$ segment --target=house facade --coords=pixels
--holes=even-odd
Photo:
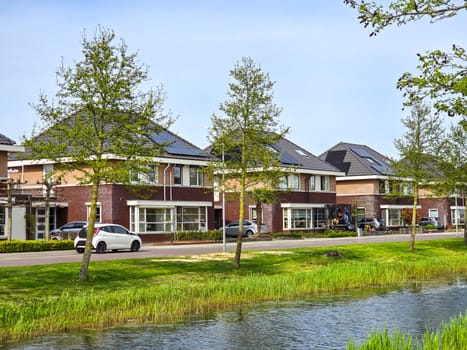
[[[24,148],[16,145],[14,141],[2,134],[0,134],[0,240],[7,239],[11,233],[11,239],[25,239],[25,225],[23,220],[25,213],[25,207],[21,205],[21,196],[14,192],[15,184],[9,179],[8,164],[8,158],[10,154],[21,152],[24,152]],[[18,222],[18,225],[13,225],[13,222]],[[7,231],[11,228],[11,232]]]
[[[212,185],[203,170],[211,157],[201,149],[169,131],[166,130],[155,136],[155,141],[161,144],[167,144],[164,154],[154,160],[150,175],[132,174],[135,183],[143,183],[147,186],[144,192],[123,184],[102,184],[99,190],[96,222],[110,222],[124,225],[140,235],[145,242],[171,239],[175,231],[196,230],[205,231],[214,227],[214,210],[212,198]],[[45,226],[45,205],[46,191],[43,181],[45,175],[53,170],[54,164],[48,161],[12,160],[9,163],[10,176],[19,184],[17,190],[30,194],[29,214],[33,219],[29,229],[32,238],[39,239],[44,238]],[[91,192],[91,186],[80,184],[76,177],[77,173],[68,173],[61,183],[55,185],[50,193],[49,204],[50,230],[70,221],[88,221]]]
[[[288,174],[283,177],[279,190],[282,190],[274,204],[262,203],[262,221],[267,227],[270,232],[312,231],[325,229],[330,223],[335,212],[336,198],[336,177],[344,175],[340,170],[287,139],[283,138],[272,147],[280,154],[283,171]],[[240,214],[240,207],[238,199],[226,192],[224,205],[226,223],[238,219]],[[244,218],[256,221],[256,203],[247,197],[244,204]],[[220,193],[216,192],[214,198],[214,202],[216,210],[216,226],[221,227],[222,201]]]
[[[351,205],[354,209],[354,215],[378,218],[387,228],[399,228],[407,225],[405,218],[407,212],[411,212],[413,207],[413,192],[409,182],[403,183],[397,182],[398,190],[403,192],[403,197],[395,198],[389,195],[392,191],[391,187],[396,185],[391,177],[392,173],[389,158],[365,145],[340,142],[322,154],[320,158],[330,163],[346,174],[336,178],[337,203]],[[456,210],[460,213],[465,207],[465,198],[460,198],[456,206],[454,197],[434,197],[429,191],[421,190],[419,194],[419,202],[417,206],[417,217],[439,217],[444,227],[452,226]]]

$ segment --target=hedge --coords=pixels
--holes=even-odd
[[[214,241],[221,241],[222,239],[222,231],[220,230],[211,230],[209,231],[182,231],[176,232],[176,237],[175,239],[179,241],[184,240],[198,240],[203,241],[201,240]]]
[[[47,241],[41,240],[13,240],[11,241],[0,241],[0,253],[25,252],[49,251],[56,250],[67,250],[74,249],[73,242],[72,240],[51,240]]]

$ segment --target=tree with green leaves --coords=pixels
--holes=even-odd
[[[80,280],[88,279],[88,270],[91,254],[91,243],[95,225],[96,211],[100,185],[104,183],[115,183],[126,184],[130,183],[130,172],[142,173],[147,172],[155,157],[163,152],[163,146],[152,142],[152,136],[173,123],[170,115],[164,113],[163,106],[165,95],[162,88],[146,91],[140,90],[140,85],[148,79],[148,68],[137,61],[136,53],[129,53],[126,45],[123,40],[116,44],[114,31],[99,26],[91,40],[83,33],[82,46],[83,59],[76,63],[74,67],[66,67],[63,63],[57,72],[58,90],[56,94],[56,102],[50,101],[45,94],[41,94],[38,103],[33,105],[43,124],[39,131],[33,131],[32,137],[24,142],[29,149],[28,156],[33,159],[47,159],[53,161],[55,174],[74,173],[79,183],[91,186],[90,211],[88,221],[88,234],[80,272]]]
[[[245,196],[249,190],[259,186],[274,172],[281,166],[280,155],[273,146],[288,132],[288,128],[280,127],[278,118],[282,110],[273,103],[273,91],[274,83],[251,58],[242,58],[241,63],[237,63],[230,72],[233,81],[229,83],[228,100],[220,104],[219,108],[221,115],[213,114],[208,140],[212,143],[213,153],[219,155],[225,151],[225,159],[224,164],[217,162],[212,164],[218,172],[223,171],[228,190],[239,194],[239,230],[234,261],[234,267],[240,267],[240,258],[241,254]]]
[[[440,181],[436,182],[436,192],[442,194],[453,194],[457,197],[459,196],[466,198],[467,192],[467,133],[465,129],[459,125],[453,125],[447,134],[440,153],[439,171],[441,175]],[[467,244],[467,226],[465,223],[465,218],[467,218],[467,206],[464,202],[464,243]],[[456,212],[455,216],[458,216],[458,208],[455,208]]]
[[[433,115],[428,107],[424,105],[418,105],[413,107],[411,114],[402,120],[402,124],[406,127],[406,131],[402,138],[394,140],[394,144],[400,155],[400,159],[396,161],[392,161],[392,168],[394,172],[392,175],[397,182],[402,185],[398,191],[397,195],[413,193],[413,202],[411,226],[411,235],[409,248],[412,252],[414,249],[416,230],[416,216],[419,197],[419,192],[421,188],[430,188],[432,184],[439,180],[439,174],[437,171],[437,163],[439,160],[439,151],[443,142],[444,132],[441,121],[436,115]],[[407,191],[403,184],[407,184],[407,179],[411,183],[411,191]]]
[[[444,52],[440,50],[428,51],[424,54],[418,54],[419,59],[418,74],[404,73],[397,82],[397,88],[403,91],[406,98],[405,106],[414,106],[425,100],[429,100],[434,102],[433,106],[437,113],[445,112],[452,117],[459,116],[461,125],[467,130],[467,55],[465,49],[454,44],[451,52]],[[389,26],[396,25],[400,26],[425,17],[430,18],[432,22],[450,18],[460,13],[467,13],[467,2],[463,0],[454,1],[450,0],[400,0],[391,2],[386,6],[379,5],[374,2],[366,1],[344,0],[345,3],[358,10],[360,22],[366,27],[370,26],[373,30],[369,36],[373,36]]]
[[[467,57],[466,50],[459,45],[453,44],[451,53],[440,50],[428,51],[424,54],[418,54],[419,62],[417,68],[419,72],[415,74],[407,72],[400,77],[397,83],[397,88],[401,90],[406,98],[404,106],[413,107],[426,102],[433,103],[436,115],[446,114],[451,117],[458,117],[460,126],[467,132]],[[374,29],[369,36],[374,36],[387,27],[394,25],[399,26],[428,17],[432,22],[451,18],[459,14],[467,14],[467,0],[398,0],[390,3],[386,6],[380,5],[372,1],[343,0],[345,3],[358,10],[360,22],[365,26]],[[451,192],[453,183],[458,183],[466,177],[461,173],[447,181],[439,182],[447,187],[443,188],[446,194]],[[452,157],[452,164],[442,163],[441,174],[450,168],[456,168],[465,169],[465,163],[459,167],[459,158]],[[450,142],[452,149],[457,148],[462,149],[464,140],[453,137]],[[467,244],[467,232],[464,230],[464,239]],[[452,144],[456,139],[459,143],[455,148]],[[445,179],[450,178],[452,174],[446,174]]]

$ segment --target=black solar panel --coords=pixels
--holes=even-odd
[[[379,172],[380,174],[385,175],[392,175],[393,173],[393,171],[388,166],[384,165],[372,165],[372,168]]]
[[[298,165],[301,163],[289,154],[287,153],[282,153],[281,156],[281,162],[285,164],[289,164]]]
[[[172,134],[164,130],[157,134],[152,137],[153,141],[160,145],[163,145],[167,153],[179,155],[197,156],[201,156],[205,155],[202,150],[194,146]]]
[[[330,163],[338,163],[343,162],[346,154],[346,151],[344,150],[339,150],[335,151],[329,151],[326,156],[326,161]]]
[[[372,155],[365,150],[365,149],[358,147],[351,147],[351,150],[356,154],[363,158],[372,158]]]
[[[302,164],[299,161],[290,154],[286,152],[282,151],[281,147],[277,144],[270,146],[275,149],[279,152],[281,153],[281,162],[285,164],[289,164],[296,165]]]

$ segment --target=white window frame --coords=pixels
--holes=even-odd
[[[180,164],[174,164],[173,169],[173,184],[182,186],[184,177],[183,174],[184,170],[184,166]],[[178,172],[178,168],[180,172],[179,174],[180,175],[176,177],[176,169]],[[176,182],[176,179],[178,179],[180,180]]]
[[[100,202],[99,201],[96,205],[96,219],[95,223],[101,223],[102,221],[102,206]],[[88,203],[85,203],[86,207],[86,219],[89,223],[90,209],[90,202],[86,202]]]
[[[311,175],[310,178],[309,191],[312,192],[316,191],[316,177],[315,175]]]
[[[158,170],[159,170],[157,165],[149,165],[148,167],[149,171],[146,173],[141,172],[135,173],[130,173],[131,180],[131,183],[140,183],[153,185],[157,185],[158,183]]]
[[[189,170],[189,178],[190,186],[195,186],[199,187],[203,186],[204,182],[204,175],[203,171],[201,167],[196,165],[190,165]]]
[[[313,228],[313,212],[312,208],[308,207],[304,208],[300,207],[283,207],[283,230],[305,230]],[[305,211],[304,221],[304,226],[297,226],[298,221],[297,217],[298,211]]]

